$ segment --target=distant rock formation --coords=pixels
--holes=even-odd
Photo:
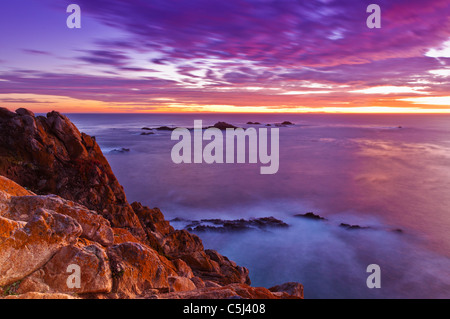
[[[216,123],[212,126],[211,127],[217,128],[221,130],[224,130],[228,128],[234,128],[232,129],[239,128],[231,124],[224,122],[220,121]]]
[[[249,271],[213,250],[204,249],[201,239],[185,230],[175,230],[165,218],[158,208],[150,208],[137,203],[129,204],[122,187],[118,182],[95,139],[79,131],[64,115],[54,111],[45,116],[36,116],[26,109],[18,109],[15,113],[0,107],[0,176],[0,215],[0,297],[11,298],[73,299],[80,298],[303,298],[303,287],[299,284],[290,284],[270,290],[262,287],[250,287]],[[68,288],[68,266],[76,264],[81,268],[81,284],[79,288]]]
[[[172,131],[176,129],[176,128],[166,126],[163,126],[156,128],[156,130],[161,131]]]
[[[271,216],[269,217],[253,218],[248,220],[244,219],[229,220],[215,219],[203,219],[199,221],[192,221],[185,227],[189,231],[195,231],[199,232],[204,231],[218,231],[222,232],[235,231],[242,231],[246,230],[259,229],[264,230],[270,228],[288,227],[288,224]]]
[[[317,215],[312,212],[308,212],[304,214],[296,214],[293,216],[298,217],[299,217],[311,219],[316,220],[326,220],[326,218],[322,217],[319,215]]]
[[[128,148],[121,148],[119,149],[114,149],[110,151],[109,152],[109,153],[114,154],[119,154],[126,153],[130,152],[130,149]]]
[[[350,230],[359,229],[369,229],[372,227],[367,226],[353,225],[345,223],[340,223],[340,225],[339,226]]]

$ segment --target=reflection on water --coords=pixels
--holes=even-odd
[[[185,115],[69,115],[81,130],[96,137],[103,150],[129,148],[127,154],[106,154],[116,175],[123,186],[130,201],[140,201],[146,205],[160,207],[168,219],[178,217],[197,219],[204,218],[221,218],[230,219],[269,216],[274,216],[292,225],[288,229],[239,233],[199,233],[206,247],[218,250],[237,262],[249,268],[253,284],[267,286],[286,281],[299,281],[305,285],[305,296],[310,298],[333,297],[339,298],[450,297],[450,193],[450,116],[431,115],[248,115],[191,114]],[[275,175],[259,175],[259,164],[173,164],[170,157],[171,148],[175,142],[170,140],[170,132],[160,132],[147,136],[140,136],[141,128],[167,125],[192,127],[194,119],[201,119],[205,125],[211,125],[220,120],[243,127],[248,120],[274,124],[286,120],[294,122],[296,126],[280,128],[280,169]],[[378,263],[382,270],[382,289],[368,289],[365,285],[367,264]],[[326,222],[300,220],[292,215],[312,211],[328,218]],[[340,222],[370,226],[373,228],[350,231],[338,226]],[[391,232],[397,228],[403,229],[403,233]]]

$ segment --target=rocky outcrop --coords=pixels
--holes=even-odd
[[[221,121],[220,121],[216,123],[210,128],[217,128],[221,130],[227,130],[225,129],[230,128],[234,129],[237,128],[237,127],[231,124]]]
[[[96,211],[110,221],[113,226],[129,229],[136,236],[141,239],[145,239],[145,233],[131,207],[128,203],[122,186],[118,182],[95,139],[79,131],[67,117],[55,111],[48,113],[46,117],[36,116],[28,110],[20,109],[14,113],[0,107],[0,174],[9,178],[38,194],[54,194],[83,205],[92,210]]]
[[[316,220],[325,220],[327,219],[317,214],[315,214],[312,212],[308,212],[304,214],[296,214],[293,216],[298,217],[309,219]]]
[[[46,117],[36,116],[28,110],[20,109],[14,113],[0,107],[0,176],[0,215],[0,297],[17,298],[194,298],[202,297],[223,298],[239,296],[243,298],[297,298],[302,296],[260,288],[251,287],[248,269],[242,267],[215,251],[205,249],[200,238],[186,230],[177,230],[172,227],[158,208],[150,208],[137,203],[129,204],[122,187],[118,182],[94,138],[82,133],[63,115],[57,112],[49,112]],[[79,284],[70,284],[72,272],[79,269]]]
[[[207,219],[195,220],[189,221],[189,223],[185,228],[189,231],[201,232],[204,231],[217,231],[221,232],[238,231],[255,230],[253,229],[265,230],[271,228],[282,228],[290,226],[282,221],[271,216],[269,217],[265,217],[246,219],[227,220],[219,219]]]

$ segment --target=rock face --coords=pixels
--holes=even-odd
[[[0,297],[13,298],[225,298],[233,297],[252,298],[298,298],[304,296],[290,286],[272,291],[265,288],[251,287],[248,269],[239,266],[214,250],[205,250],[199,237],[184,230],[175,230],[165,218],[159,209],[146,207],[138,203],[129,204],[122,187],[118,182],[94,138],[82,133],[63,115],[57,112],[49,112],[45,118],[22,108],[13,113],[0,107]]]
[[[145,239],[145,233],[141,226],[137,217],[128,203],[122,187],[118,182],[94,138],[79,132],[73,123],[65,116],[55,111],[48,113],[46,117],[40,116],[35,117],[33,113],[22,108],[13,113],[1,107],[0,112],[0,174],[7,177],[39,194],[54,194],[83,205],[92,210],[96,211],[110,221],[113,226],[127,228],[136,236],[141,239]]]

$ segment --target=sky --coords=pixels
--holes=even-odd
[[[2,0],[0,4],[0,106],[13,110],[23,106],[37,113],[55,110],[63,112],[277,112],[450,113],[450,1],[444,0],[191,0]],[[81,28],[68,28],[66,21],[70,14],[65,11],[71,3],[79,5],[81,12]],[[370,14],[366,11],[369,4],[378,4],[381,10],[381,28],[368,28],[366,21]]]

